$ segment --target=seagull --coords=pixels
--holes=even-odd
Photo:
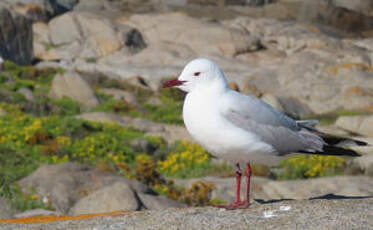
[[[314,126],[318,122],[314,120],[307,120],[297,121],[280,112],[268,104],[255,97],[249,96],[230,89],[224,74],[220,68],[213,61],[203,58],[193,60],[186,65],[179,77],[165,82],[162,87],[176,87],[187,93],[183,107],[183,117],[186,128],[193,138],[203,147],[214,156],[232,163],[236,169],[236,189],[234,203],[218,207],[229,209],[245,208],[249,207],[249,201],[251,170],[251,163],[262,164],[273,166],[279,163],[283,158],[297,153],[345,156],[360,156],[357,152],[341,147],[349,144],[360,145],[366,145],[366,142],[332,136],[318,131]],[[246,180],[246,188],[244,200],[240,200],[241,172],[240,165],[246,165],[244,173]]]

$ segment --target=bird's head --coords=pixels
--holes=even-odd
[[[224,85],[226,82],[223,72],[219,68],[214,62],[208,59],[202,58],[198,58],[200,59],[195,59],[188,63],[184,68],[182,72],[179,77],[168,81],[163,84],[163,87],[170,87],[174,86],[186,92],[191,92],[196,88],[202,86],[206,86],[211,85],[216,82],[220,82]]]

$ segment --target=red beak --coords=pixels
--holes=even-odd
[[[174,79],[172,79],[163,83],[162,87],[165,88],[175,86],[181,85],[186,81],[181,81],[176,78]]]

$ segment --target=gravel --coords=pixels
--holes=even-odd
[[[55,230],[66,229],[72,230],[76,229],[83,230],[121,230],[144,229],[152,230],[159,229],[169,230],[216,229],[304,229],[373,229],[373,197],[345,197],[330,195],[318,199],[304,200],[285,200],[262,203],[255,203],[248,209],[229,211],[211,207],[187,208],[171,208],[160,211],[147,211],[125,212],[115,215],[109,215],[99,216],[87,219],[61,221],[39,224],[0,224],[0,229],[8,230],[16,230],[20,229],[31,230],[44,230],[51,229]]]

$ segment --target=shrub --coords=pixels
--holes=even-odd
[[[279,179],[287,180],[290,179],[301,179],[319,177],[328,176],[342,173],[343,167],[345,163],[345,159],[341,157],[333,156],[308,155],[307,155],[298,155],[282,161],[280,165],[281,171],[278,176]]]
[[[203,170],[211,167],[210,159],[209,155],[203,148],[196,144],[190,143],[186,141],[181,141],[177,143],[175,150],[168,155],[165,160],[158,161],[158,167],[160,172],[167,176],[186,178],[187,177],[193,177],[197,175],[200,175]]]

